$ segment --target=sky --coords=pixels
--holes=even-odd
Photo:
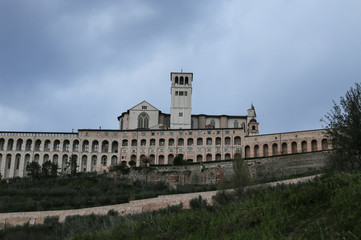
[[[51,131],[68,132],[79,129],[119,129],[117,117],[143,100],[147,101],[164,113],[170,113],[170,72],[193,72],[192,114],[246,115],[252,103],[255,107],[259,124],[260,134],[319,129],[326,125],[319,120],[332,108],[333,100],[337,102],[355,83],[361,81],[361,0],[355,0],[258,0],[197,0],[122,0],[31,0],[0,0],[0,131]]]

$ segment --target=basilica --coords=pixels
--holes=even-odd
[[[171,88],[171,106],[170,113],[164,113],[146,101],[141,102],[118,116],[119,129],[80,129],[76,132],[18,132],[0,131],[0,173],[3,178],[23,177],[26,173],[26,164],[35,160],[40,164],[49,160],[58,164],[60,172],[66,173],[69,159],[70,157],[78,159],[79,171],[88,172],[108,172],[111,166],[121,164],[129,164],[129,161],[135,161],[138,166],[143,164],[145,159],[152,165],[162,165],[173,164],[174,158],[179,155],[189,162],[220,161],[232,159],[236,152],[241,152],[245,158],[251,158],[268,157],[278,155],[327,150],[329,146],[322,130],[315,130],[259,135],[259,124],[256,117],[255,108],[252,104],[247,111],[247,115],[222,115],[192,114],[191,108],[192,96],[193,73],[179,72],[172,72],[170,76]]]

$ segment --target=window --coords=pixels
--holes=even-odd
[[[175,95],[178,96],[178,91],[175,91]]]
[[[235,120],[234,123],[234,128],[239,128],[239,124],[237,120]]]
[[[146,136],[146,132],[144,131],[142,131],[141,134],[142,136]]]
[[[184,91],[184,96],[187,96],[187,91]]]
[[[145,129],[149,128],[149,115],[147,113],[143,112],[139,114],[138,119],[138,128]]]
[[[164,136],[164,131],[161,131],[160,134],[162,136]]]
[[[137,136],[137,132],[132,132],[133,137],[134,136]]]
[[[179,114],[179,117],[183,117],[183,113],[181,111]]]
[[[183,91],[179,91],[179,96],[183,96]]]
[[[145,110],[147,109],[147,106],[142,106],[142,109]]]
[[[151,136],[154,136],[155,134],[155,132],[153,130],[151,133]]]
[[[105,132],[105,136],[109,136],[109,133],[107,132]]]
[[[123,136],[126,137],[127,137],[128,133],[127,132],[123,132]]]
[[[179,131],[179,135],[183,135],[183,131]]]
[[[216,134],[220,134],[221,132],[222,131],[218,130],[217,129]]]
[[[229,134],[229,130],[225,130],[225,134]]]

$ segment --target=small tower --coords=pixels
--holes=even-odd
[[[259,124],[256,119],[256,114],[255,109],[253,105],[252,103],[250,109],[248,109],[247,121],[248,125],[248,134],[249,136],[254,135],[258,135],[259,133]]]
[[[170,78],[171,76],[171,116],[170,129],[191,129],[191,103],[192,89],[193,73],[176,72],[172,72]]]

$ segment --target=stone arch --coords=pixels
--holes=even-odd
[[[140,144],[142,146],[146,146],[146,139],[141,139]]]
[[[12,151],[13,149],[14,144],[14,140],[10,138],[8,141],[7,147],[7,151]]]
[[[59,157],[56,153],[55,155],[54,153],[52,161],[53,163],[58,165]]]
[[[0,138],[0,151],[3,151],[5,146],[5,139],[4,138]]]
[[[19,177],[19,172],[21,159],[21,155],[19,154],[20,153],[16,154],[15,158],[15,162],[14,171],[13,177]]]
[[[43,147],[44,151],[51,151],[51,141],[48,139],[46,139],[44,143],[44,149]]]
[[[168,146],[174,146],[174,139],[173,138],[169,138],[168,142]]]
[[[241,145],[241,137],[237,136],[234,138],[234,145]]]
[[[203,156],[201,155],[197,155],[196,161],[198,162],[202,162],[203,160]]]
[[[212,161],[212,154],[208,153],[206,156],[206,161]]]
[[[173,165],[174,161],[174,155],[173,154],[169,154],[168,157],[168,164],[169,164]]]
[[[101,151],[103,153],[108,153],[109,151],[109,142],[107,140],[103,140],[102,142]]]
[[[68,159],[69,159],[67,154],[65,154],[62,156],[61,171],[63,173],[65,173],[67,170],[68,163]]]
[[[193,146],[194,145],[194,141],[193,138],[188,138],[187,141],[187,145],[189,146]]]
[[[178,144],[176,145],[180,146],[184,146],[184,139],[183,138],[179,138],[178,140]]]
[[[250,158],[250,146],[246,145],[248,146],[245,146],[245,158]]]
[[[23,140],[22,139],[18,139],[16,145],[16,151],[22,151],[23,147]]]
[[[131,144],[131,146],[137,146],[137,139],[132,139]]]
[[[113,141],[112,144],[112,151],[111,149],[112,153],[118,153],[118,141]]]
[[[182,75],[180,78],[179,84],[182,85],[184,84],[184,79]]]
[[[93,155],[91,161],[91,171],[94,172],[96,171],[97,167],[97,156],[95,155]]]
[[[46,153],[43,157],[43,163],[47,162],[48,160],[49,162],[49,155],[47,154]]]
[[[82,146],[82,151],[85,152],[89,152],[89,141],[88,140],[84,140]]]
[[[286,142],[282,143],[282,154],[288,154],[288,146]]]
[[[86,172],[87,164],[87,157],[88,159],[87,155],[83,155],[81,160],[80,171],[85,172]]]
[[[123,139],[122,142],[122,146],[128,146],[128,140],[127,139]]]
[[[185,85],[189,85],[189,78],[187,77],[185,77]]]
[[[92,143],[92,152],[98,152],[99,150],[99,142],[96,140],[95,139]]]
[[[165,146],[165,140],[166,139],[163,138],[159,139],[159,146]]]
[[[136,156],[137,155],[133,154],[131,156],[131,161],[135,161],[136,163]]]
[[[23,168],[23,176],[25,177],[27,173],[26,168],[29,163],[30,163],[30,158],[31,160],[30,154],[26,154],[24,159]]]
[[[40,165],[40,155],[39,154],[35,154],[34,157],[33,161],[39,163]]]
[[[311,141],[311,151],[317,151],[318,150],[317,143],[317,139],[316,141],[315,139]]]
[[[259,145],[255,145],[254,148],[254,157],[259,157]]]
[[[278,144],[276,143],[275,142],[272,146],[272,154],[273,156],[278,155]]]
[[[231,145],[231,138],[229,137],[225,137],[225,145]]]
[[[105,155],[104,154],[101,158],[101,165],[103,166],[107,166],[107,156]]]
[[[203,138],[199,137],[198,139],[197,137],[197,145],[200,145],[198,146],[203,145]]]
[[[216,161],[220,161],[222,157],[221,158],[221,154],[217,153],[216,156]]]
[[[11,154],[7,154],[6,156],[5,165],[4,174],[4,178],[9,178],[10,176],[10,171],[12,163],[12,156]]]
[[[226,153],[225,156],[225,160],[230,160],[231,159],[231,155],[228,153]]]
[[[150,146],[155,146],[156,145],[156,141],[153,137],[151,140],[150,138]]]
[[[149,163],[150,165],[154,165],[155,163],[155,155],[153,154],[152,153],[149,157]]]
[[[25,146],[25,151],[31,151],[32,149],[32,140],[31,139],[27,139]]]
[[[321,142],[322,146],[322,150],[328,150],[328,140],[324,138],[324,140],[323,138]]]
[[[292,154],[297,153],[297,143],[296,142],[292,142],[291,145]]]
[[[215,142],[216,140],[216,145],[221,145],[221,138],[220,137],[216,137]]]
[[[206,140],[206,145],[212,145],[212,138],[210,137],[209,136]]]
[[[39,139],[35,141],[34,151],[41,151],[41,139],[40,141]]]
[[[301,147],[302,153],[303,153],[307,152],[307,141],[302,141],[301,143]]]
[[[53,148],[54,153],[55,151],[58,152],[60,151],[60,139],[59,141],[58,139],[54,141]]]
[[[111,158],[111,165],[114,165],[112,166],[117,165],[118,161],[118,159],[116,155],[113,155]]]
[[[265,157],[269,156],[269,151],[268,144],[264,144],[263,147],[263,156]]]
[[[77,139],[73,141],[73,152],[78,152],[79,150],[79,144],[80,146],[79,139],[78,141]]]
[[[63,146],[63,151],[65,152],[69,152],[70,150],[70,141],[66,139],[65,141],[64,139]]]
[[[161,165],[166,164],[164,162],[165,158],[164,155],[159,155],[158,160],[158,164]]]
[[[145,112],[143,112],[138,115],[138,128],[141,129],[148,129],[149,127],[149,122],[150,118],[148,114]]]

